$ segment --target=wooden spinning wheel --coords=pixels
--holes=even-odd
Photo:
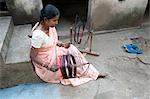
[[[86,30],[86,22],[80,19],[78,15],[76,15],[75,19],[75,23],[73,27],[70,28],[70,42],[76,46],[77,45],[81,45],[82,42],[84,37],[87,36],[87,37],[86,41],[84,38],[85,41],[84,44],[85,45],[89,45],[88,46],[86,50],[85,46],[84,46],[84,50],[82,47],[82,49],[78,48],[82,53],[87,53],[87,54],[95,56],[99,56],[99,54],[95,52],[92,51],[92,43],[93,35],[93,31],[89,30],[91,29]]]

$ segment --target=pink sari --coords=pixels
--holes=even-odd
[[[87,82],[92,80],[96,80],[99,74],[99,72],[94,68],[92,64],[88,64],[83,66],[77,67],[77,78],[74,78],[64,79],[61,73],[60,68],[58,71],[54,72],[50,71],[33,61],[33,62],[35,69],[36,74],[40,77],[43,81],[53,83],[62,83],[64,85],[70,85],[75,86],[80,85]],[[58,60],[60,56],[68,54],[72,54],[75,58],[77,64],[80,64],[87,63],[86,59],[85,58],[79,50],[73,45],[71,45],[68,49],[64,49],[66,48],[56,46],[57,41],[58,43],[58,38],[57,33],[55,28],[51,28],[51,26],[49,29],[50,41],[48,45],[43,47],[39,48],[38,52],[38,56],[42,59],[43,62],[47,62],[51,64],[55,64],[57,58]]]

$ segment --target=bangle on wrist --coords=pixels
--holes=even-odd
[[[45,63],[41,63],[43,64],[40,66],[44,67]]]
[[[46,68],[49,68],[47,67],[49,66],[44,63],[41,65]]]

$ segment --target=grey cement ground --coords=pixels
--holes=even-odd
[[[1,89],[0,92],[0,99],[150,99],[150,65],[145,63],[150,63],[150,43],[148,42],[146,47],[142,48],[144,49],[144,53],[142,54],[136,55],[138,54],[132,54],[125,52],[122,46],[125,43],[129,43],[131,42],[130,38],[138,37],[142,36],[145,40],[146,39],[150,40],[150,27],[143,27],[139,29],[129,30],[118,32],[108,33],[110,34],[105,34],[95,35],[93,41],[93,48],[92,50],[97,52],[101,55],[97,57],[86,55],[87,60],[93,64],[101,73],[105,72],[109,73],[109,77],[104,79],[99,79],[96,81],[92,81],[90,82],[77,87],[68,86],[64,86],[60,84],[56,84],[40,83],[41,82],[36,75],[32,72],[21,73],[17,75],[13,75],[14,73],[18,71],[20,65],[25,71],[30,71],[28,66],[31,66],[32,65],[25,66],[27,65],[23,65],[17,64],[18,68],[18,69],[14,69],[8,65],[3,68],[4,69],[8,69],[8,71],[3,73],[2,75],[8,75],[12,74],[15,78],[11,78],[11,80],[9,80],[14,82],[14,84],[21,83],[26,83],[25,85],[22,85],[10,88]],[[22,80],[31,79],[27,81],[34,82],[33,84],[28,84]],[[12,82],[8,82],[9,85]],[[17,70],[15,71],[12,70]],[[34,83],[37,82],[36,84]]]
[[[12,36],[9,48],[7,54],[6,62],[4,63],[8,64],[13,63],[28,62],[30,60],[29,56],[30,52],[30,38],[28,36],[31,32],[31,26],[29,23],[28,25],[24,25],[16,26],[14,27],[13,36]]]

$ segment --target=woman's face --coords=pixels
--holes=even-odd
[[[46,25],[49,27],[54,27],[58,24],[59,16],[57,16],[51,19],[49,19],[46,21]]]

